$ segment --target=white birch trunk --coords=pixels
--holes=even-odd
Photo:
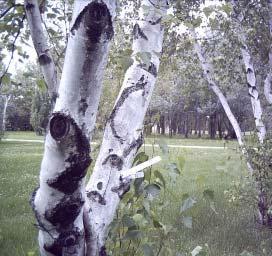
[[[86,189],[87,200],[84,215],[86,223],[89,223],[89,239],[87,242],[87,256],[106,255],[106,251],[105,244],[108,233],[109,226],[114,217],[119,203],[122,197],[129,189],[130,183],[130,178],[122,179],[121,175],[131,167],[135,154],[142,144],[142,130],[144,117],[148,106],[155,83],[160,63],[159,56],[162,50],[163,34],[163,28],[161,24],[162,17],[166,12],[168,4],[166,0],[154,0],[156,1],[143,0],[140,12],[140,19],[135,23],[133,31],[133,52],[132,57],[134,61],[132,66],[126,71],[124,82],[111,114],[106,125],[103,140],[97,160],[91,177]],[[145,62],[141,56],[150,57],[149,61]]]
[[[209,86],[212,90],[217,96],[234,130],[237,138],[238,143],[241,148],[244,148],[243,136],[238,122],[232,112],[230,108],[226,98],[216,83],[213,77],[213,68],[211,64],[206,58],[203,53],[201,45],[197,42],[196,35],[194,29],[190,29],[190,32],[194,40],[194,48],[200,62],[205,78],[208,82]]]
[[[270,42],[269,60],[269,71],[267,76],[264,82],[264,94],[266,98],[270,105],[271,103],[272,105],[272,45]],[[268,0],[267,3],[268,3],[269,13],[269,25],[270,37],[272,37],[272,0]]]
[[[6,130],[6,115],[8,104],[11,98],[11,95],[5,95],[4,98],[5,96],[5,101],[3,111],[3,116],[2,127],[4,133]]]
[[[239,146],[241,147],[242,154],[245,156],[248,169],[249,173],[252,175],[254,170],[253,169],[251,165],[248,161],[248,154],[245,145],[244,140],[239,123],[238,122],[231,110],[225,96],[220,89],[216,83],[214,78],[213,77],[213,69],[212,64],[208,61],[204,55],[201,45],[198,43],[196,34],[194,29],[190,29],[190,32],[194,40],[194,46],[195,52],[196,52],[200,62],[205,78],[208,82],[209,86],[212,90],[217,96],[225,112],[225,113],[229,120],[235,132]]]
[[[235,16],[237,21],[235,22],[237,30],[237,34],[242,45],[241,50],[242,56],[246,71],[246,75],[249,94],[250,96],[253,113],[254,118],[255,120],[255,124],[257,131],[259,142],[262,144],[266,134],[266,129],[262,119],[262,111],[261,102],[260,102],[258,89],[256,83],[255,68],[254,70],[253,62],[249,49],[246,42],[246,36],[241,24],[244,18],[243,14],[242,12]],[[232,0],[233,8],[235,14],[235,8],[237,8],[238,1],[236,0]]]
[[[41,255],[85,255],[85,234],[83,222],[83,206],[85,202],[85,193],[84,178],[91,160],[89,155],[91,134],[94,126],[101,89],[103,74],[106,63],[109,47],[109,42],[113,35],[113,21],[115,14],[115,1],[107,0],[75,0],[71,29],[67,47],[62,77],[58,93],[59,93],[53,113],[49,123],[49,132],[46,137],[44,154],[41,166],[40,177],[40,186],[33,194],[31,202],[39,226],[39,245]]]
[[[242,44],[241,49],[242,56],[244,63],[246,71],[247,83],[253,111],[253,115],[255,119],[255,124],[257,131],[259,141],[262,145],[266,135],[266,129],[262,119],[262,109],[258,91],[256,84],[256,79],[255,72],[251,55],[248,47],[246,41],[246,35],[243,29],[242,24],[243,19],[244,21],[244,15],[242,10],[239,14],[237,11],[238,5],[238,0],[232,0],[233,10],[235,21],[235,25],[237,30],[237,34],[241,44]],[[257,178],[256,180],[256,188],[258,192],[258,215],[260,223],[264,225],[269,224],[271,217],[268,211],[271,205],[269,202],[271,201],[267,194],[263,189],[263,181]]]
[[[52,102],[52,107],[54,106],[57,96],[58,85],[57,72],[49,47],[47,44],[47,40],[44,34],[39,6],[38,1],[36,0],[25,0],[24,3],[25,10],[30,30],[32,41],[38,56],[38,60],[41,67],[44,78],[47,86],[48,92]]]

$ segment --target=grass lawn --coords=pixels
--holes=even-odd
[[[227,145],[228,149],[180,149],[170,148],[169,156],[167,161],[175,162],[178,156],[183,156],[186,162],[182,174],[174,180],[167,179],[166,200],[168,204],[167,209],[160,217],[160,221],[173,226],[178,216],[183,194],[187,193],[196,198],[197,203],[188,214],[193,217],[193,225],[192,230],[181,225],[177,227],[178,235],[171,238],[177,251],[189,256],[191,251],[198,245],[208,247],[208,256],[238,256],[244,251],[252,252],[252,255],[272,255],[272,246],[271,231],[259,226],[254,220],[254,211],[250,203],[239,199],[229,203],[229,199],[224,192],[232,187],[233,182],[243,182],[246,173],[244,165],[239,155],[235,149],[236,143],[230,141]],[[38,183],[39,168],[43,151],[43,145],[39,143],[1,141],[0,146],[0,256],[38,255],[37,246],[37,230],[34,226],[35,221],[28,202],[29,196]],[[223,146],[224,142],[218,141],[190,139],[190,140],[165,138],[167,144],[190,145]],[[6,133],[5,138],[20,139],[44,139],[30,132]],[[203,196],[203,191],[208,189],[214,191],[213,208]],[[150,147],[145,148],[147,154],[161,154],[160,149],[156,148],[154,153]],[[154,167],[166,175],[166,171],[163,166],[166,162]],[[152,143],[155,138],[148,138],[145,143]],[[172,256],[161,251],[161,256]]]

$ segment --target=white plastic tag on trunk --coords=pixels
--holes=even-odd
[[[161,157],[159,156],[157,156],[149,160],[131,168],[132,169],[126,170],[121,172],[121,177],[124,178],[128,178],[133,179],[140,178],[144,177],[144,172],[142,170],[161,161]]]

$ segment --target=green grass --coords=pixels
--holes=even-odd
[[[9,139],[20,139],[37,140],[43,140],[44,137],[42,136],[38,136],[34,133],[36,132],[19,132],[15,131],[17,132],[6,132],[4,136],[4,138]]]
[[[167,179],[167,187],[166,196],[168,204],[167,208],[160,217],[160,221],[169,225],[176,225],[178,233],[171,237],[174,248],[188,256],[195,246],[209,244],[209,256],[237,256],[245,250],[252,252],[254,256],[259,255],[272,255],[272,249],[271,231],[259,226],[254,219],[254,210],[251,205],[243,201],[230,202],[223,192],[231,187],[232,181],[242,181],[247,174],[239,155],[235,149],[236,142],[229,142],[226,150],[190,149],[170,149],[169,162],[176,161],[178,156],[183,156],[186,160],[184,169],[181,175],[174,180]],[[33,251],[37,254],[37,231],[34,225],[35,221],[30,207],[28,203],[29,196],[38,183],[38,174],[43,151],[43,145],[38,143],[9,142],[4,141],[0,143],[0,256],[21,256]],[[196,198],[197,203],[188,214],[193,217],[193,228],[189,229],[175,223],[180,216],[179,211],[182,200],[182,196],[185,192]],[[223,141],[201,140],[191,139],[189,140],[164,138],[168,144],[223,146]],[[43,139],[30,132],[6,133],[5,138],[30,139]],[[205,189],[213,190],[215,194],[214,202],[215,212],[211,209],[209,203],[202,197]],[[157,147],[153,153],[151,148],[146,147],[146,153],[156,155],[162,153]],[[162,173],[167,174],[162,162],[153,169],[159,169]],[[155,138],[148,138],[145,143],[151,143]],[[161,253],[162,256],[171,255]],[[267,253],[262,253],[265,248]]]

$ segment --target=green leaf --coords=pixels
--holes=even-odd
[[[159,179],[161,182],[164,188],[165,188],[166,184],[166,182],[162,174],[157,170],[155,171],[154,172],[155,177]]]
[[[136,223],[135,222],[129,215],[125,214],[122,218],[122,222],[124,226],[128,227],[132,227],[136,226]]]
[[[47,86],[44,80],[45,79],[40,79],[36,80],[36,83],[39,89],[43,92],[45,92],[47,90]]]
[[[2,78],[2,84],[5,85],[9,85],[11,81],[11,74],[10,73],[6,73]]]
[[[222,5],[220,9],[224,11],[228,16],[231,14],[232,10],[232,5],[228,3],[227,3],[223,5]]]
[[[136,213],[138,214],[136,214],[132,217],[135,223],[139,225],[137,226],[143,226],[147,224],[147,221],[142,214]]]
[[[182,222],[184,226],[190,229],[192,229],[192,217],[186,216],[188,217],[182,217]]]
[[[152,247],[148,244],[143,244],[142,248],[144,255],[145,256],[154,256],[154,253]]]
[[[213,201],[214,199],[214,191],[209,189],[207,189],[203,191],[203,195],[205,199]]]
[[[134,184],[134,188],[135,194],[137,197],[141,195],[144,191],[144,185],[143,181],[144,183],[144,178],[137,178],[136,180],[135,178]]]
[[[205,7],[204,6],[203,11],[206,17],[209,17],[213,11],[214,10],[210,7]]]
[[[153,219],[153,225],[155,228],[159,228],[159,229],[163,227],[163,224],[156,219]]]
[[[190,198],[185,199],[180,209],[180,213],[182,213],[193,207],[196,203],[196,202],[192,197],[188,197]]]
[[[175,174],[180,175],[181,173],[179,169],[178,168],[176,163],[170,163],[167,165],[167,169],[171,172]]]
[[[137,165],[142,163],[148,160],[149,158],[148,154],[147,156],[145,152],[141,152],[137,154],[135,158],[134,157],[133,166],[136,162],[137,164]]]
[[[133,64],[133,59],[130,57],[121,57],[119,60],[121,68],[125,71]]]
[[[140,239],[142,236],[142,232],[139,230],[128,230],[123,238],[123,240],[131,240]]]
[[[137,61],[138,61],[143,64],[147,67],[151,66],[150,65],[151,59],[151,53],[149,52],[138,52],[135,57],[136,57]]]
[[[160,190],[161,188],[156,184],[150,184],[146,186],[145,189],[147,196],[147,197],[149,200],[153,200],[155,198],[159,196]]]

